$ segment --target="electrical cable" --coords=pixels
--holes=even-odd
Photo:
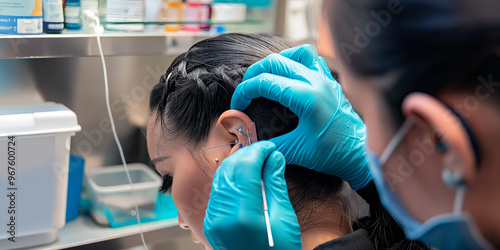
[[[85,11],[84,15],[85,14],[96,22],[95,32],[99,51],[103,69],[104,76],[105,90],[105,95],[107,111],[110,121],[112,132],[119,151],[120,157],[122,162],[125,169],[126,175],[130,185],[131,185],[132,193],[134,201],[135,209],[135,214],[140,231],[140,236],[143,244],[146,250],[149,250],[145,242],[143,229],[140,220],[140,216],[135,189],[128,169],[122,147],[117,134],[116,129],[111,110],[109,96],[109,87],[107,73],[106,65],[101,43],[100,34],[101,33],[100,26],[100,21],[98,17],[94,13],[90,11]]]

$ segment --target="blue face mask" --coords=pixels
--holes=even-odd
[[[414,123],[414,120],[407,120],[391,140],[387,147],[379,158],[367,149],[367,155],[369,166],[373,174],[375,184],[379,193],[380,199],[383,205],[393,217],[402,227],[408,239],[421,241],[439,249],[462,249],[466,250],[473,249],[494,249],[482,236],[472,218],[466,213],[462,212],[463,199],[466,189],[464,185],[456,187],[456,192],[453,213],[437,215],[423,223],[421,223],[412,217],[398,199],[392,190],[384,177],[382,168]]]

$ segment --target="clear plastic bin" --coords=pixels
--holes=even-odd
[[[158,188],[161,184],[161,177],[145,164],[137,163],[127,165],[130,173],[136,195],[135,200],[132,192],[132,188],[129,182],[123,165],[106,167],[90,171],[86,175],[84,183],[87,194],[91,205],[90,214],[98,224],[108,226],[110,225],[108,216],[112,216],[116,220],[125,217],[135,218],[134,210],[136,200],[138,205],[141,218],[145,218],[151,216],[155,216],[155,209],[158,193]]]

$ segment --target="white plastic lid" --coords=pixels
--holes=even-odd
[[[47,102],[41,104],[14,106],[0,106],[0,137],[11,136],[29,135],[53,133],[68,132],[77,132],[81,130],[81,128],[78,124],[76,114],[68,108],[61,104],[57,104],[52,102]]]

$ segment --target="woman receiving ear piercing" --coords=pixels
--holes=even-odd
[[[269,56],[248,68],[242,83],[237,87],[231,101],[233,110],[245,110],[263,97],[278,102],[299,116],[298,126],[291,132],[269,140],[275,145],[256,144],[244,148],[225,159],[217,171],[204,225],[207,237],[216,249],[263,249],[266,229],[250,220],[241,220],[240,214],[257,217],[262,204],[256,196],[251,204],[247,198],[257,192],[256,181],[262,173],[264,179],[276,176],[267,169],[280,164],[274,161],[275,148],[284,155],[287,164],[295,164],[344,179],[369,203],[372,217],[387,218],[386,209],[402,228],[407,238],[427,244],[436,249],[496,249],[500,248],[500,77],[500,0],[418,0],[325,0],[319,17],[318,52],[327,59],[340,78],[343,89],[332,77],[326,61],[310,46],[304,45]],[[271,224],[275,241],[293,238],[298,231],[295,224],[291,222]],[[398,233],[373,238],[376,248],[407,249],[407,245],[397,244]],[[270,217],[288,201],[282,197],[274,197],[282,205],[275,207],[268,195]],[[224,206],[240,212],[233,214],[224,212],[219,200],[224,200]],[[242,164],[246,166],[248,178],[238,178]],[[363,118],[363,122],[357,120],[350,101]],[[245,158],[243,154],[252,154],[258,158]],[[238,195],[223,196],[239,190]],[[374,230],[372,236],[382,230]]]
[[[218,169],[228,156],[233,155],[240,159],[252,159],[253,163],[269,164],[265,170],[272,174],[269,178],[259,172],[255,181],[223,194],[228,197],[242,196],[240,192],[246,192],[255,188],[255,192],[246,196],[249,207],[258,204],[258,216],[227,205],[225,198],[210,198],[210,203],[220,209],[238,216],[243,220],[253,221],[255,225],[264,229],[263,234],[258,236],[248,232],[248,238],[263,236],[265,240],[252,249],[264,249],[273,244],[275,249],[292,249],[297,247],[305,249],[332,249],[336,246],[345,249],[373,249],[374,245],[370,238],[371,232],[367,225],[374,223],[367,218],[358,219],[352,217],[352,210],[357,208],[356,204],[351,204],[342,191],[346,188],[342,179],[296,165],[286,164],[282,154],[275,152],[263,162],[257,155],[246,150],[248,146],[274,151],[273,143],[257,141],[275,138],[294,130],[299,122],[297,116],[279,103],[263,99],[254,100],[244,111],[230,110],[231,97],[237,85],[241,82],[248,67],[269,55],[292,47],[284,40],[276,36],[263,35],[227,34],[201,41],[175,59],[152,92],[150,103],[152,114],[148,123],[147,134],[148,150],[154,166],[163,178],[162,192],[171,189],[173,199],[179,211],[178,217],[180,226],[191,231],[193,241],[202,244],[205,249],[217,248],[217,242],[209,241],[206,236],[219,230],[204,231],[205,212],[212,190],[219,190],[224,187],[217,185]],[[240,164],[233,169],[239,172],[238,178],[254,180],[248,171],[254,171],[254,165]],[[296,229],[289,237],[284,237],[281,229],[291,226]],[[246,246],[236,243],[228,249],[240,249]],[[268,216],[270,223],[266,223],[267,206],[273,209]],[[347,136],[341,143],[353,139]],[[276,237],[280,240],[269,242]]]

